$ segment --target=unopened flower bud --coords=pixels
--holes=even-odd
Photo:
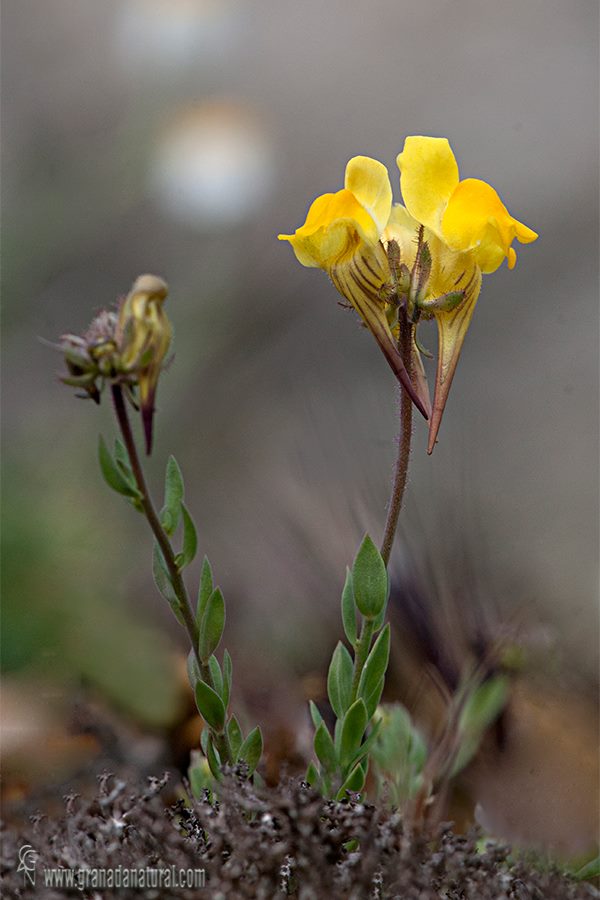
[[[98,404],[104,380],[114,375],[118,369],[117,348],[115,340],[116,317],[114,313],[104,310],[95,318],[86,332],[81,336],[69,334],[63,336],[58,347],[64,356],[68,374],[61,377],[61,381],[70,386],[81,388]]]
[[[147,274],[139,277],[122,303],[118,313],[117,336],[120,366],[123,373],[131,375],[138,385],[141,410],[147,452],[150,453],[152,444],[152,427],[156,389],[163,362],[170,346],[172,331],[170,323],[163,309],[163,304],[168,292],[167,284],[157,276]]]

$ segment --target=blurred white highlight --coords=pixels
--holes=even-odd
[[[271,145],[264,130],[256,119],[244,106],[212,103],[186,110],[168,125],[158,141],[150,174],[153,192],[159,204],[172,218],[198,227],[231,226],[247,220],[266,200],[273,178],[273,154]]]

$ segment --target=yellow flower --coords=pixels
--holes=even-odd
[[[406,139],[404,150],[398,157],[404,206],[392,205],[392,192],[386,167],[375,160],[360,156],[349,160],[343,190],[317,198],[310,208],[305,223],[292,235],[279,235],[279,239],[289,241],[302,265],[325,269],[338,291],[352,304],[372,332],[392,368],[417,407],[429,421],[428,453],[433,450],[460,353],[480,292],[482,275],[495,271],[506,257],[511,270],[516,262],[513,240],[528,243],[537,239],[537,234],[511,216],[493,187],[478,179],[459,180],[458,165],[446,139],[413,136]],[[408,315],[408,323],[435,316],[438,328],[438,355],[433,407],[430,402],[424,371],[417,346],[413,341],[410,375],[406,370],[397,346],[398,324]]]
[[[122,370],[135,376],[139,389],[139,396],[146,441],[146,450],[150,453],[152,442],[152,427],[156,389],[163,362],[170,345],[172,334],[171,326],[162,306],[168,292],[167,284],[159,277],[152,275],[143,275],[138,277],[129,293],[120,306],[117,327],[117,340],[120,352],[120,363]]]
[[[392,369],[419,410],[427,418],[427,401],[419,395],[419,385],[412,383],[392,334],[386,313],[389,306],[385,291],[390,282],[390,269],[386,252],[380,239],[388,223],[392,208],[392,193],[387,170],[380,162],[359,155],[350,160],[346,168],[344,189],[317,198],[310,207],[305,223],[292,235],[279,235],[279,239],[289,241],[299,261],[305,266],[321,268],[327,272],[338,291],[352,304],[374,336]]]
[[[465,291],[464,301],[452,309],[430,307],[430,315],[435,316],[438,327],[438,360],[433,408],[430,423],[428,453],[433,450],[452,380],[481,286],[481,273],[493,273],[506,257],[510,270],[516,264],[516,254],[511,245],[515,239],[524,244],[537,239],[537,234],[511,216],[494,189],[484,182],[476,179],[459,180],[458,167],[448,141],[443,138],[413,136],[406,139],[404,149],[397,159],[401,174],[401,189],[406,209],[395,207],[384,238],[395,238],[400,245],[404,262],[411,266],[410,257],[414,259],[415,249],[410,237],[420,225],[425,226],[424,240],[428,243],[432,258],[432,269],[424,299],[431,300],[450,292]]]

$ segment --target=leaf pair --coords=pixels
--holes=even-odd
[[[184,503],[184,484],[182,472],[174,457],[170,456],[167,463],[165,478],[164,497],[164,505],[160,515],[161,523],[168,536],[173,537],[181,521],[183,529],[182,551],[176,555],[175,560],[179,570],[181,570],[191,563],[196,556],[198,544],[196,527],[190,514]]]

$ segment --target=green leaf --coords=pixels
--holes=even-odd
[[[207,684],[203,681],[199,681],[195,687],[195,693],[196,701],[200,714],[211,728],[218,732],[222,731],[225,719],[225,708],[222,700],[216,692]]]
[[[215,691],[223,698],[223,677],[218,659],[212,654],[208,661],[209,668]]]
[[[123,443],[119,438],[116,438],[114,444],[114,458],[117,465],[126,479],[131,485],[135,487],[135,481],[131,466],[125,445]]]
[[[209,732],[207,743],[207,758],[210,769],[214,777],[219,781],[221,781],[223,776],[221,770],[221,761],[217,750],[214,746],[212,736]]]
[[[155,541],[153,548],[153,554],[152,569],[154,581],[159,591],[168,602],[172,610],[181,625],[185,625],[185,623],[181,609],[181,604],[176,594],[161,550]]]
[[[206,758],[205,760],[197,750],[191,752],[191,762],[188,771],[188,776],[193,796],[200,801],[203,798],[205,790],[210,790],[214,784],[213,777],[209,769]]]
[[[349,765],[360,745],[367,725],[368,719],[366,707],[362,698],[358,698],[355,702],[349,709],[345,715],[341,729],[339,757],[342,769]]]
[[[229,721],[227,727],[227,733],[234,760],[237,761],[240,748],[243,741],[243,735],[238,720],[234,714]]]
[[[378,687],[385,675],[389,661],[390,643],[390,627],[389,622],[378,636],[368,656],[360,678],[358,693],[365,701],[369,718],[373,715],[381,695],[377,696]]]
[[[312,760],[308,765],[305,777],[305,781],[314,788],[319,789],[320,783],[320,778],[319,773],[315,764]]]
[[[451,770],[452,777],[463,769],[475,754],[485,731],[496,719],[505,705],[508,697],[509,689],[509,678],[504,675],[498,675],[487,680],[473,691],[466,702],[459,721],[460,748]]]
[[[357,633],[356,608],[352,580],[352,573],[348,567],[346,570],[346,578],[341,598],[341,609],[343,625],[346,636],[349,642],[352,646],[356,645],[358,637]]]
[[[381,720],[378,720],[373,726],[370,733],[364,742],[359,747],[349,765],[354,766],[359,761],[365,758],[371,749],[378,737],[381,726]]]
[[[220,642],[223,632],[225,621],[225,604],[221,591],[217,588],[212,593],[209,599],[199,627],[199,654],[202,661],[208,660],[210,656],[217,648]]]
[[[225,707],[228,707],[231,694],[232,678],[232,660],[228,650],[225,650],[223,656],[223,688],[222,697]]]
[[[340,751],[341,737],[342,733],[343,719],[339,719],[335,722],[334,731],[334,745],[339,759]]]
[[[375,634],[383,627],[386,615],[388,599],[387,599],[383,606],[381,612],[377,615],[373,621],[373,628]]]
[[[118,493],[129,498],[140,498],[142,496],[136,487],[127,480],[121,470],[114,461],[106,445],[102,436],[99,436],[98,454],[101,471],[106,483],[114,490]]]
[[[201,679],[201,675],[197,660],[194,652],[192,649],[187,656],[187,666],[189,682],[194,691],[196,683]]]
[[[181,515],[184,492],[184,488],[183,477],[179,465],[173,456],[170,456],[167,463],[165,479],[165,501],[163,509],[161,513],[161,522],[167,534],[172,535],[177,528]]]
[[[316,730],[314,738],[314,751],[321,765],[322,771],[330,775],[336,772],[338,763],[333,741],[329,732],[324,722],[321,722]]]
[[[309,703],[309,708],[312,721],[316,730],[323,721],[323,718],[320,713],[315,703],[311,700]]]
[[[600,855],[599,855],[582,866],[573,873],[573,876],[577,881],[594,879],[600,877]]]
[[[199,627],[209,599],[214,589],[212,569],[208,558],[205,556],[203,561],[200,580],[196,618]]]
[[[329,700],[337,718],[341,719],[350,705],[352,693],[353,663],[349,652],[342,642],[338,642],[332,657],[328,672],[327,687]]]
[[[257,726],[250,732],[240,747],[238,755],[238,760],[242,760],[246,762],[249,767],[249,774],[253,773],[259,762],[262,754],[263,744],[261,729]]]
[[[336,798],[339,801],[345,799],[347,790],[354,793],[362,791],[365,783],[367,770],[363,763],[358,762],[353,768],[337,793]]]
[[[352,573],[353,590],[356,604],[360,612],[368,619],[373,619],[380,615],[386,603],[388,591],[388,577],[386,567],[380,554],[370,537],[366,535],[360,547],[354,562]]]
[[[421,734],[413,727],[411,731],[410,742],[408,754],[408,758],[412,771],[417,774],[423,770],[427,757],[427,746]]]
[[[381,699],[385,683],[385,679],[382,677],[369,695],[364,697],[365,705],[367,709],[367,714],[370,719],[374,714]]]
[[[183,524],[183,545],[182,552],[177,554],[176,561],[178,568],[181,570],[192,562],[196,555],[197,551],[197,533],[195,525],[191,516],[185,505],[182,502],[181,509]]]
[[[210,731],[208,727],[202,727],[200,742],[202,750],[206,756],[208,752],[208,740],[210,735]]]

